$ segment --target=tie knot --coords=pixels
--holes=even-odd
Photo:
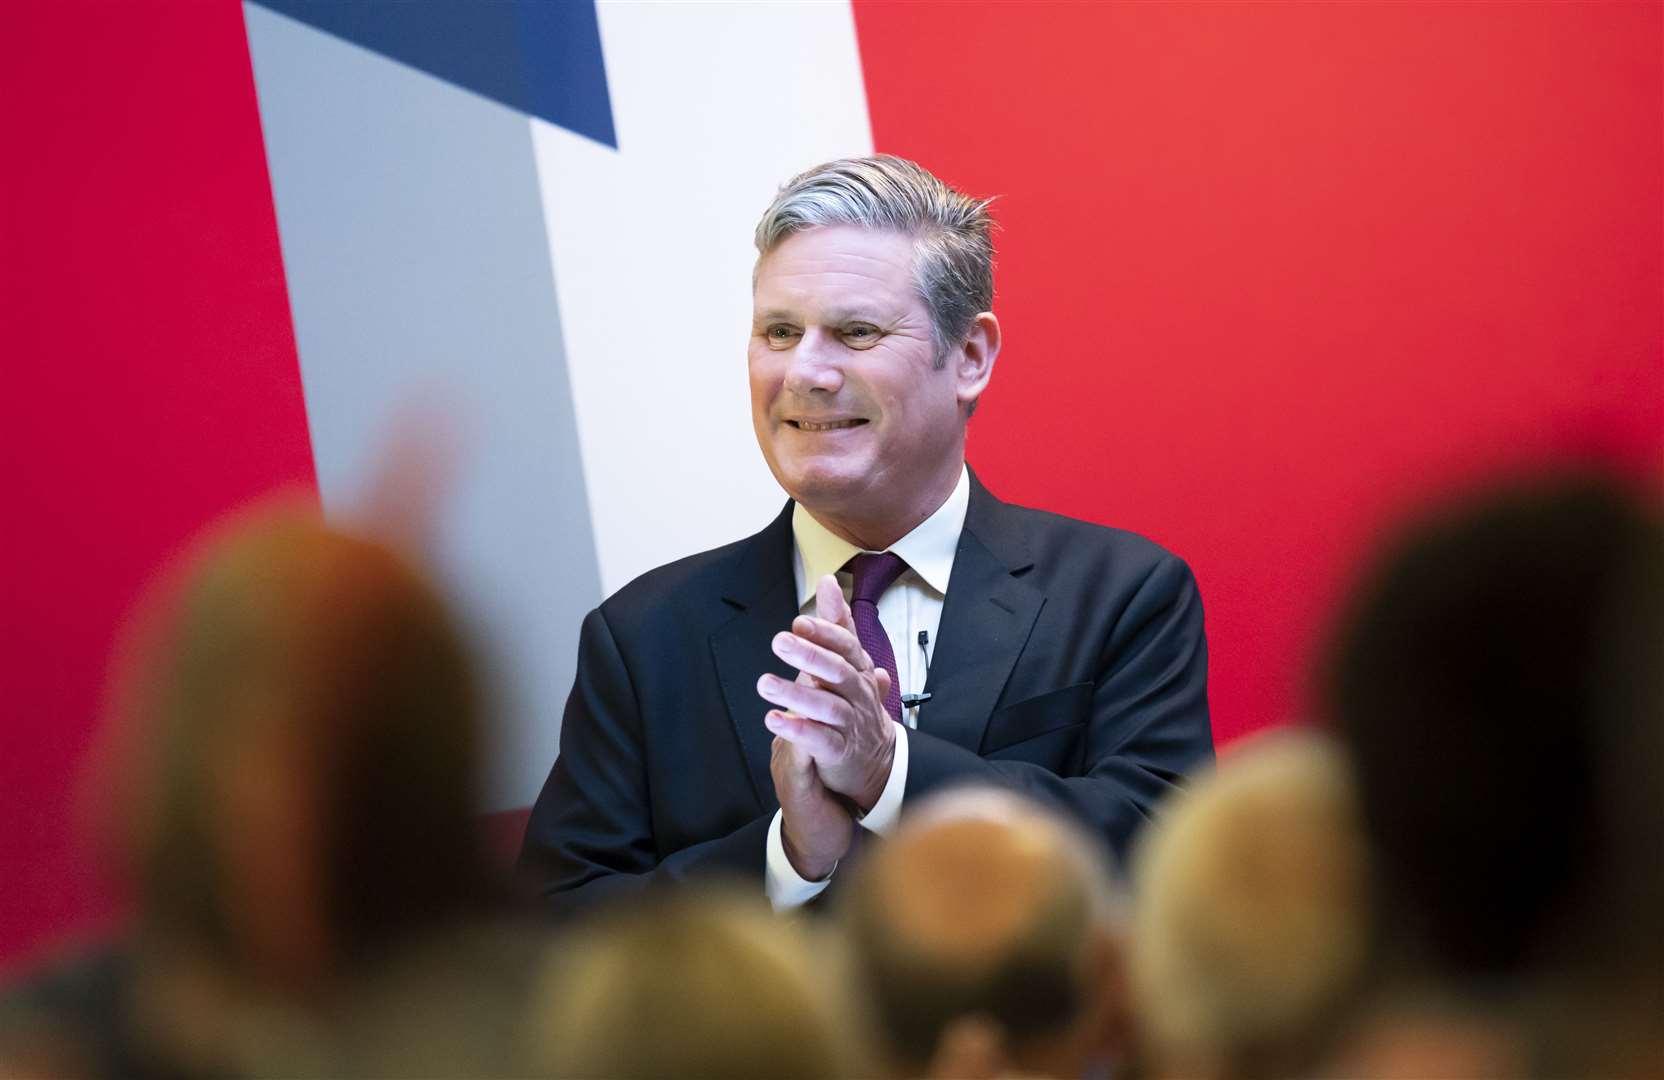
[[[876,604],[878,598],[907,568],[905,561],[893,552],[865,553],[854,556],[846,565],[853,577],[851,602],[866,601]]]

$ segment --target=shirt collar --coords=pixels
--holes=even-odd
[[[969,496],[968,470],[962,467],[958,482],[946,501],[928,518],[890,547],[931,590],[945,597],[955,555],[967,512]],[[829,531],[799,503],[793,509],[792,524],[796,561],[799,607],[805,605],[814,593],[817,582],[827,573],[837,573],[849,559],[863,550]]]

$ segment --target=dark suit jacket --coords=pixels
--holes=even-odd
[[[972,476],[967,516],[953,566],[916,731],[912,732],[905,800],[959,781],[1011,786],[1073,814],[1120,852],[1159,798],[1185,773],[1211,757],[1202,606],[1193,577],[1183,561],[1137,535],[999,502]],[[790,503],[766,529],[745,540],[663,566],[636,579],[589,614],[582,627],[576,680],[564,716],[559,757],[530,817],[520,861],[521,876],[565,906],[711,872],[763,880],[767,831],[777,805],[769,769],[771,742],[755,683],[762,672],[796,675],[771,653],[770,640],[797,615]]]

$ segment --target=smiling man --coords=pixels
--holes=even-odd
[[[993,302],[991,223],[986,203],[958,193],[912,162],[881,156],[828,162],[789,181],[759,222],[749,369],[754,430],[771,471],[791,499],[774,522],[751,538],[659,568],[630,583],[586,618],[557,761],[532,814],[521,858],[522,875],[562,907],[707,873],[755,879],[778,908],[800,905],[825,889],[865,835],[888,833],[909,799],[959,781],[1003,784],[1062,809],[1120,851],[1160,797],[1211,752],[1201,600],[1186,564],[1142,537],[997,501],[965,466],[965,427],[992,375],[1002,340]]]

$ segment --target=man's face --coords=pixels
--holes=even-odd
[[[938,368],[930,318],[913,280],[913,240],[901,234],[849,226],[816,227],[790,235],[759,262],[754,291],[754,323],[748,351],[753,422],[760,447],[778,483],[807,509],[857,521],[928,515],[950,493],[963,459],[964,417],[955,362]]]

